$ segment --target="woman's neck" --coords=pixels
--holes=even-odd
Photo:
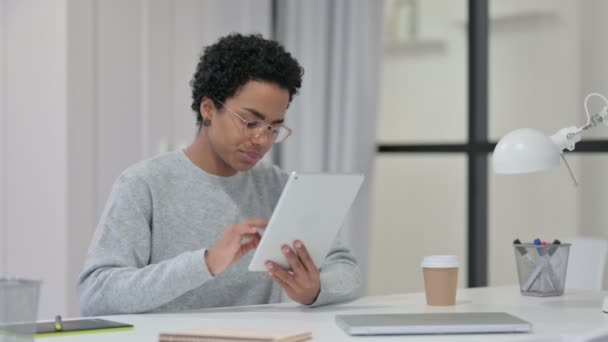
[[[185,149],[185,153],[192,163],[200,168],[207,173],[219,176],[227,177],[234,176],[238,171],[231,167],[218,156],[212,148],[208,140],[205,139],[204,132],[200,132],[193,143]]]

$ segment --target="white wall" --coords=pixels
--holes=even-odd
[[[465,286],[467,277],[466,214],[466,159],[464,154],[400,154],[376,157],[373,184],[373,214],[369,248],[368,294],[380,294],[423,290],[420,262],[426,254],[454,254],[460,256],[459,287]],[[415,143],[438,142],[461,143],[466,139],[466,88],[466,16],[467,2],[463,0],[418,0],[417,33],[407,41],[385,47],[381,78],[380,107],[377,135],[378,142],[401,143]],[[385,37],[391,37],[387,27]]]
[[[441,254],[459,255],[461,264],[459,270],[458,287],[466,287],[467,271],[466,173],[467,165],[466,156],[451,154],[420,154],[396,155],[385,155],[376,158],[373,193],[374,197],[373,218],[369,244],[369,254],[370,266],[367,273],[368,293],[377,294],[412,292],[421,291],[424,287],[420,264],[424,255]]]
[[[530,126],[551,135],[561,128],[581,123],[580,104],[581,64],[579,11],[581,2],[569,0],[531,2],[522,0],[512,1],[495,0],[490,2],[494,19],[490,37],[489,98],[489,139],[497,140],[512,129]],[[517,281],[517,276],[512,242],[516,237],[522,241],[564,239],[578,234],[581,220],[578,204],[582,192],[573,187],[565,167],[543,173],[511,176],[497,175],[492,172],[490,159],[488,192],[489,206],[488,218],[489,256],[489,285],[511,284]],[[580,159],[569,155],[568,160],[574,172],[580,175],[581,171]]]
[[[96,51],[93,38],[96,19],[94,13],[93,0],[68,0],[67,19],[68,30],[67,63],[69,67],[67,71],[68,84],[67,91],[67,168],[67,177],[68,181],[67,196],[68,228],[67,243],[67,297],[65,312],[70,315],[78,315],[78,304],[75,290],[76,280],[81,268],[91,234],[98,212],[94,195],[98,192],[96,181],[98,166],[94,151],[97,134],[96,116],[95,75],[94,64],[88,61],[94,60]]]
[[[580,48],[582,60],[582,84],[580,98],[584,98],[588,93],[595,92],[608,96],[608,63],[606,62],[608,54],[608,46],[605,42],[606,31],[603,19],[604,15],[608,10],[608,2],[600,0],[588,0],[583,2],[580,17],[582,27]],[[608,172],[608,157],[604,154],[586,154],[582,160],[582,168],[581,177],[584,181],[584,188],[580,203],[581,220],[580,225],[580,231],[582,235],[608,239],[608,211],[606,207],[608,200],[608,180],[606,176]],[[608,127],[602,126],[589,131],[585,138],[608,139]],[[604,105],[598,98],[594,98],[589,105],[591,112],[595,113]],[[582,103],[579,103],[579,117],[584,118]],[[608,285],[608,272],[605,273],[604,288]]]
[[[580,30],[579,11],[581,2],[570,0],[547,1],[503,0],[489,1],[492,14],[490,37],[489,76],[489,139],[497,140],[513,129],[521,127],[534,127],[551,135],[560,128],[582,122],[579,93],[581,72]]]
[[[98,210],[102,209],[112,184],[121,171],[134,162],[154,155],[163,150],[176,148],[181,145],[189,144],[195,135],[195,116],[190,108],[191,96],[190,82],[203,47],[213,43],[218,37],[234,31],[247,32],[258,32],[268,37],[270,32],[270,1],[253,2],[241,0],[219,1],[175,1],[163,0],[132,2],[118,0],[94,1],[96,25],[93,40],[94,47],[95,93],[97,138],[95,142],[95,152],[97,157],[96,206]]]
[[[6,16],[6,0],[0,0],[0,88],[0,275],[5,274],[6,254],[7,249],[6,242],[6,198],[6,167],[5,156],[7,155],[6,146],[7,131],[6,130],[6,122],[7,118],[6,111],[6,93],[7,89],[6,78],[5,48],[6,40],[6,20],[4,20]]]
[[[77,276],[81,269],[90,239],[113,182],[120,172],[133,163],[192,140],[195,132],[195,117],[190,108],[190,81],[203,46],[232,31],[270,33],[270,1],[193,1],[146,0],[136,1],[104,0],[67,0],[50,2],[42,0],[0,0],[0,273],[43,279],[39,317],[48,319],[57,314],[68,316],[79,315],[76,291]]]
[[[601,29],[602,18],[608,10],[608,1],[589,0],[583,3],[580,20],[582,24],[581,41],[580,48],[582,56],[582,87],[580,95],[581,99],[589,93],[596,92],[608,97],[608,46],[605,42],[606,29]],[[580,204],[582,222],[581,229],[584,234],[599,237],[608,238],[608,210],[606,210],[608,182],[606,175],[608,171],[607,155],[587,155],[583,162],[582,176],[585,181],[585,193]],[[587,132],[585,136],[600,139],[608,139],[608,127],[601,126]],[[595,113],[604,105],[600,99],[595,98],[589,103],[590,113]],[[579,120],[584,120],[584,110],[582,106],[582,101],[579,101]]]
[[[606,30],[600,22],[608,7],[606,1],[547,0],[490,0],[489,109],[489,138],[496,139],[518,127],[534,127],[550,134],[562,127],[584,122],[581,88],[608,91],[608,82],[604,38]],[[385,156],[376,158],[374,221],[370,246],[370,293],[423,290],[418,263],[422,255],[444,251],[466,256],[466,167],[455,161],[460,155],[428,155],[403,157]],[[385,142],[423,143],[428,142],[460,142],[467,136],[466,125],[467,50],[466,1],[426,0],[419,2],[418,43],[422,48],[406,48],[385,54],[383,65],[380,119],[378,126],[378,141]],[[488,228],[489,238],[489,281],[491,285],[512,284],[517,281],[512,244],[514,237],[524,241],[537,237],[547,240],[558,238],[564,239],[581,233],[608,236],[604,223],[607,219],[603,186],[608,184],[602,177],[608,170],[605,156],[590,157],[577,155],[568,159],[583,187],[573,188],[565,167],[548,173],[508,177],[493,175],[489,158]],[[401,258],[396,266],[386,267],[391,259],[386,255],[392,251]],[[462,211],[462,216],[453,211],[454,207]]]
[[[436,142],[463,143],[467,136],[467,82],[467,45],[466,32],[467,0],[426,0],[418,2],[416,33],[406,42],[390,44],[386,41],[382,67],[379,118],[377,132],[377,141],[382,142],[393,143],[397,142],[406,143]],[[390,35],[390,28],[386,22],[387,40]],[[392,1],[385,4],[391,6]]]
[[[66,124],[67,100],[67,65],[66,61],[67,41],[67,1],[4,1],[4,12],[1,20],[5,30],[4,60],[1,66],[5,72],[3,79],[5,89],[4,118],[6,126],[2,137],[6,145],[3,169],[5,173],[2,203],[5,209],[4,232],[6,239],[3,250],[5,267],[4,272],[12,275],[43,279],[40,303],[40,314],[47,317],[64,312],[67,298],[73,283],[66,276],[67,244],[67,128]]]
[[[608,48],[604,43],[607,30],[601,19],[608,8],[606,1],[560,1],[534,2],[536,12],[546,16],[535,25],[527,24],[527,29],[513,32],[504,31],[492,41],[497,46],[494,51],[495,73],[500,79],[496,80],[493,112],[496,118],[491,135],[497,137],[516,127],[536,127],[549,135],[563,127],[583,124],[586,120],[583,104],[584,97],[592,91],[608,95],[608,66],[605,62]],[[572,187],[565,164],[558,170],[532,175],[510,177],[494,176],[490,178],[490,192],[493,200],[491,214],[491,284],[511,283],[517,277],[512,259],[513,249],[502,242],[515,236],[528,240],[534,237],[557,238],[565,239],[580,235],[608,238],[606,223],[608,216],[605,211],[608,164],[606,154],[585,153],[566,156],[580,184],[578,188]],[[604,139],[608,136],[607,127],[601,126],[584,133],[583,140]],[[603,103],[595,97],[589,104],[593,113],[600,109]],[[530,2],[513,2],[495,1],[503,6],[522,5],[530,6]],[[514,70],[497,68],[508,65],[503,60],[512,55],[508,63]]]

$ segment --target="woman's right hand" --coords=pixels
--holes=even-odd
[[[205,261],[210,273],[214,276],[218,275],[231,265],[236,262],[244,255],[251,250],[256,248],[260,240],[260,236],[257,229],[266,227],[268,221],[261,219],[248,219],[240,223],[229,226],[215,245],[207,249],[205,256]]]

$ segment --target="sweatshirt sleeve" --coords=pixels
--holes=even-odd
[[[320,270],[320,292],[315,302],[309,306],[313,307],[355,299],[359,294],[361,286],[361,275],[359,267],[355,258],[341,240],[339,236],[335,241],[330,252],[326,258]]]
[[[155,264],[150,264],[152,227],[150,225],[152,214],[152,200],[150,191],[146,183],[136,177],[123,174],[115,183],[89,248],[84,268],[79,277],[78,286],[81,311],[84,316],[139,313],[151,311],[212,279],[204,259],[205,249],[187,251],[171,259]]]

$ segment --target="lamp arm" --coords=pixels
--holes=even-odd
[[[580,129],[574,126],[561,129],[553,135],[550,138],[554,144],[558,147],[559,151],[561,152],[566,149],[570,151],[574,150],[576,143],[581,140],[580,132],[582,132],[581,128]]]
[[[590,93],[585,99],[584,105],[587,117],[587,123],[580,127],[575,127],[575,126],[564,128],[560,130],[550,137],[553,142],[560,150],[560,152],[566,149],[570,151],[574,150],[575,144],[581,140],[581,133],[602,123],[608,126],[608,100],[600,94],[596,93]],[[587,105],[588,99],[593,96],[598,96],[602,98],[606,104],[600,112],[592,116],[589,113]]]
[[[574,150],[575,146],[575,143],[581,140],[581,133],[584,129],[573,126],[571,127],[563,128],[553,135],[550,138],[555,146],[559,149],[560,155],[566,166],[568,170],[574,185],[576,187],[579,185],[562,151],[566,149],[570,151]]]
[[[587,124],[578,128],[577,128],[576,132],[573,132],[576,134],[586,130],[590,128],[595,127],[601,123],[608,125],[608,106],[604,106],[602,110],[598,113],[590,117],[589,118]]]

